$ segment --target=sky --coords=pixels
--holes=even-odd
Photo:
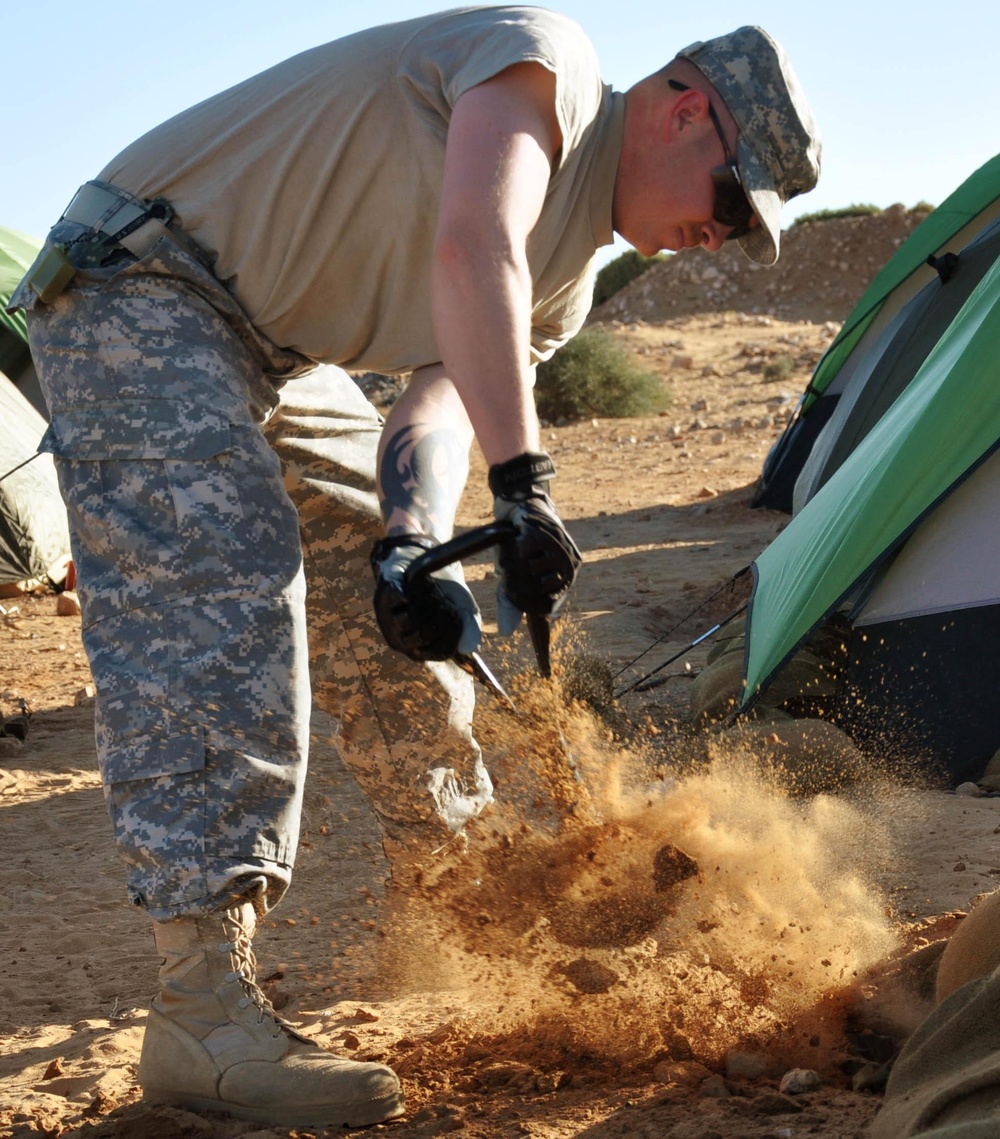
[[[749,23],[761,25],[786,47],[824,135],[823,170],[818,188],[785,207],[784,226],[800,214],[868,202],[880,207],[926,201],[936,205],[998,149],[997,114],[1000,109],[1000,71],[995,48],[1000,39],[1000,4],[977,0],[954,0],[938,5],[897,0],[845,0],[820,5],[812,0],[715,0],[710,4],[670,4],[648,0],[551,0],[547,5],[577,19],[594,43],[606,81],[621,91],[661,66],[682,48]],[[4,153],[0,168],[0,224],[42,238],[81,182],[93,176],[125,145],[169,116],[297,52],[368,26],[455,6],[447,0],[379,0],[367,5],[334,0],[176,0],[166,5],[109,6],[86,0],[36,0],[3,19]],[[628,247],[620,242],[604,253],[603,261]]]

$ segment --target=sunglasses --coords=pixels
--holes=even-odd
[[[709,101],[709,114],[723,148],[725,164],[711,168],[711,174],[714,190],[713,220],[732,229],[726,240],[743,237],[749,233],[755,216],[754,210],[746,195],[735,158],[730,149],[714,106]],[[669,78],[668,84],[672,89],[680,92],[691,89],[687,85]]]

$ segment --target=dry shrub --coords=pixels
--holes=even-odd
[[[669,397],[659,377],[638,367],[630,355],[606,329],[595,327],[584,329],[571,341],[558,350],[551,359],[539,365],[535,390],[535,399],[539,417],[551,423],[570,422],[596,416],[608,418],[632,417],[654,414],[669,405]]]

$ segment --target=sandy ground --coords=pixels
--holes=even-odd
[[[548,694],[540,716],[514,727],[484,694],[477,714],[504,793],[513,751],[552,748],[552,723],[583,779],[572,779],[573,817],[559,823],[560,797],[550,788],[538,797],[547,822],[498,862],[477,865],[474,834],[467,880],[455,879],[427,923],[441,967],[392,990],[376,970],[386,869],[372,816],[329,744],[329,727],[318,713],[300,861],[293,888],[258,938],[261,973],[282,1012],[338,1051],[392,1062],[406,1082],[407,1119],[381,1128],[400,1138],[459,1132],[472,1137],[755,1139],[862,1136],[878,1105],[879,1069],[922,1009],[929,962],[972,898],[998,883],[1000,803],[878,782],[808,799],[792,797],[744,748],[718,743],[712,764],[688,765],[687,693],[708,649],[688,643],[742,601],[741,587],[728,584],[785,524],[785,516],[748,509],[753,481],[810,370],[838,326],[731,314],[618,326],[621,338],[666,379],[674,404],[657,418],[548,427],[544,438],[559,468],[555,495],[585,554],[585,568],[557,640],[564,683],[579,652],[611,668],[616,692],[678,653],[656,687],[626,695],[603,717]],[[286,1136],[286,1132],[140,1104],[134,1071],[156,964],[146,923],[127,907],[98,782],[78,618],[57,616],[53,595],[10,600],[0,624],[0,706],[9,715],[25,697],[34,713],[26,743],[0,741],[0,1087],[0,1136],[175,1137]],[[542,690],[522,645],[509,650],[490,635],[484,654],[511,689],[529,704]],[[460,521],[472,526],[487,518],[480,462]],[[484,558],[468,572],[488,620],[493,582]],[[817,1072],[819,1086],[797,1093],[780,1090],[783,1074],[795,1068]],[[649,885],[675,847],[693,859],[692,869]]]

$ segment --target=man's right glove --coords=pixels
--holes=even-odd
[[[405,577],[407,567],[426,550],[440,545],[435,539],[419,534],[405,534],[384,538],[375,543],[371,555],[371,562],[375,578],[374,611],[384,638],[390,647],[418,661],[443,660],[477,651],[481,642],[481,620],[478,606],[462,579],[460,570],[449,567],[407,583]]]
[[[548,453],[526,453],[489,468],[489,486],[494,495],[494,511],[496,519],[513,523],[517,532],[500,543],[497,556],[499,583],[497,594],[499,631],[506,636],[517,628],[522,613],[555,616],[562,606],[582,560],[580,552],[564,526],[547,492],[548,482],[555,474],[554,466]]]

